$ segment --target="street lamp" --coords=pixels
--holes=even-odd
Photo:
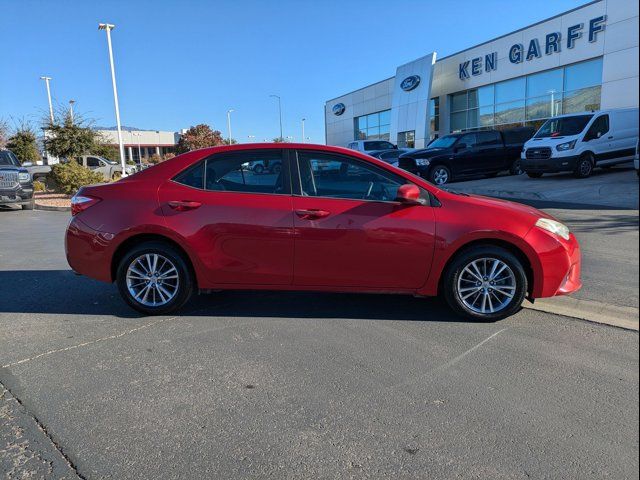
[[[228,136],[228,143],[230,146],[232,142],[231,125],[231,113],[235,111],[233,109],[229,109],[227,112],[227,116]]]
[[[306,118],[302,118],[301,121],[302,131],[302,135],[301,140],[302,138],[302,143],[305,143],[305,122]]]
[[[71,122],[73,125],[74,121],[74,114],[73,107],[75,103],[75,100],[71,99],[73,100],[69,100],[70,110],[70,116]]]
[[[277,97],[278,102],[279,116],[280,136],[281,137],[279,137],[281,141],[284,141],[283,133],[282,120],[281,98],[280,96],[273,94],[269,96],[276,99]]]
[[[253,141],[251,140],[255,138],[255,135],[247,135],[248,143],[250,143]]]
[[[54,115],[53,111],[51,95],[50,88],[50,83],[49,83],[52,79],[51,77],[43,76],[41,76],[40,79],[45,81],[48,99],[48,103],[50,116],[50,121],[52,125],[54,122]]]
[[[114,98],[117,131],[121,163],[123,177],[127,176],[126,171],[126,167],[124,147],[122,136],[120,119],[119,106],[116,82],[115,71],[110,32],[116,27],[113,24],[101,23],[99,25],[99,30],[106,30],[107,39],[111,73]]]
[[[138,156],[139,154],[138,163],[142,165],[141,146],[140,138],[142,135],[142,133],[138,132],[131,132],[132,137],[133,136],[136,136],[138,139],[137,143],[138,147]]]

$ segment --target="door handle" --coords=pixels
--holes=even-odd
[[[295,214],[302,219],[311,220],[320,218],[324,218],[330,215],[330,212],[324,210],[314,209],[298,209],[300,210],[295,210]]]
[[[193,210],[198,208],[202,205],[200,202],[190,201],[169,201],[168,203],[169,207],[177,211],[184,211]]]

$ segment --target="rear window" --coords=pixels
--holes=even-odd
[[[373,150],[381,150],[390,149],[394,148],[393,144],[390,143],[385,141],[366,141],[368,142],[364,142],[364,149],[368,151]]]
[[[191,187],[199,189],[204,189],[204,162],[200,162],[177,175],[174,179],[175,182]]]
[[[503,130],[502,133],[504,138],[505,144],[523,144],[532,138],[535,133],[535,130],[531,128],[521,128],[517,129]]]
[[[593,115],[575,115],[577,116],[554,118],[547,120],[540,128],[534,138],[542,138],[568,136],[576,135],[582,132],[587,124],[593,117]]]

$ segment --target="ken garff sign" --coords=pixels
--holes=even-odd
[[[338,116],[342,115],[345,111],[346,110],[346,106],[342,103],[337,103],[332,107],[332,111],[334,115]]]
[[[406,78],[401,82],[400,87],[403,90],[408,92],[414,89],[419,85],[421,80],[420,76],[416,75],[413,75]]]
[[[510,63],[516,64],[542,57],[543,49],[545,55],[550,55],[561,51],[563,44],[569,49],[574,48],[576,41],[583,36],[584,24],[580,23],[567,27],[566,39],[563,43],[561,32],[551,32],[544,37],[544,48],[541,47],[540,39],[536,38],[530,40],[526,49],[523,44],[518,43],[511,46],[508,56]],[[498,55],[496,51],[484,56],[484,64],[482,57],[477,57],[459,64],[459,80],[466,80],[472,76],[476,76],[486,72],[497,70],[498,64]],[[588,39],[591,43],[596,42],[598,33],[605,30],[606,14],[589,20]]]

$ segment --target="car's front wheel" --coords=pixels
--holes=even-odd
[[[192,295],[194,288],[194,283],[192,275],[184,256],[170,245],[160,242],[148,242],[136,246],[126,253],[121,260],[118,267],[116,282],[123,299],[135,310],[148,315],[162,315],[175,311],[184,305]]]
[[[581,179],[584,178],[588,178],[592,173],[595,166],[595,159],[592,153],[584,153],[578,160],[574,172],[574,176]]]
[[[438,186],[448,184],[451,180],[451,172],[449,168],[443,165],[437,165],[432,167],[429,173],[429,181],[434,184]]]
[[[455,312],[463,316],[480,321],[496,321],[512,315],[520,309],[528,288],[527,276],[520,260],[510,252],[497,246],[481,246],[469,249],[457,255],[446,271],[443,280],[443,291],[446,301]]]

